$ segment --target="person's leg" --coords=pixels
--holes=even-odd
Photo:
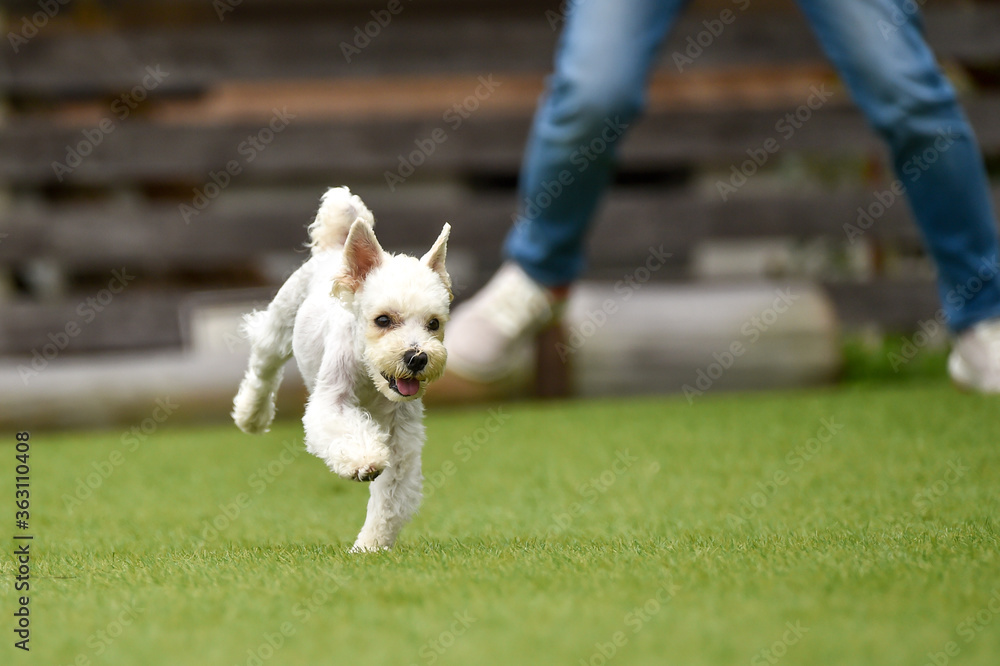
[[[988,181],[974,133],[957,101],[955,91],[944,76],[924,38],[921,20],[915,4],[909,0],[798,0],[825,51],[840,72],[857,104],[891,149],[895,171],[906,191],[914,215],[937,267],[940,296],[949,325],[957,333],[985,320],[1000,316],[1000,282],[997,278],[998,242],[996,219],[991,203]]]
[[[475,296],[455,309],[446,334],[449,375],[486,384],[513,378],[531,355],[530,339],[558,316],[559,303],[566,296],[563,287],[576,279],[583,270],[585,237],[599,200],[611,177],[617,144],[643,107],[648,74],[661,41],[686,0],[573,0],[557,49],[554,71],[537,111],[521,168],[519,194],[520,212],[504,246],[508,261]]]
[[[505,244],[505,254],[537,282],[546,286],[566,285],[583,271],[585,236],[600,199],[612,175],[617,144],[642,109],[649,71],[663,38],[687,0],[579,0],[571,4],[555,57],[555,71],[547,81],[547,91],[536,113],[520,173],[519,217]]]

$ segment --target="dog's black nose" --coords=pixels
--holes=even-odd
[[[428,361],[428,357],[426,353],[422,352],[416,352],[412,350],[407,350],[403,356],[403,360],[409,370],[414,373],[419,373],[426,365]]]

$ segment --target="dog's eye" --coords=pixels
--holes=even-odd
[[[381,315],[376,317],[374,321],[377,326],[381,328],[388,328],[391,324],[391,318],[387,315]]]
[[[436,318],[432,318],[427,324],[427,328],[431,331],[437,331],[440,327],[440,321]]]

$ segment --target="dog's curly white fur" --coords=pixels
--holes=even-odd
[[[374,218],[364,203],[344,186],[326,191],[314,222],[308,228],[313,255],[285,283],[267,309],[247,315],[243,328],[251,343],[250,364],[234,401],[233,417],[238,427],[248,433],[266,432],[275,415],[274,401],[285,362],[294,356],[310,393],[303,420],[307,450],[325,461],[330,469],[343,478],[372,482],[366,520],[352,551],[388,549],[419,506],[422,482],[420,455],[425,438],[422,399],[427,384],[443,375],[446,358],[443,336],[452,297],[451,283],[444,264],[450,227],[446,224],[432,248],[421,258],[384,253],[373,233]]]

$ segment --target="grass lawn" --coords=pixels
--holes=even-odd
[[[143,441],[120,432],[32,433],[32,650],[13,650],[13,546],[3,559],[3,664],[252,664],[684,664],[995,665],[1000,654],[1000,553],[996,519],[1000,502],[1000,400],[959,394],[941,380],[888,385],[751,395],[707,395],[692,406],[681,397],[433,409],[427,417],[426,503],[393,552],[365,555],[346,554],[363,519],[368,487],[339,480],[302,450],[300,423],[285,420],[264,437],[245,436],[233,427],[181,427],[168,420]],[[13,464],[5,464],[0,490],[12,522]],[[5,443],[2,454],[12,461],[14,447]]]

